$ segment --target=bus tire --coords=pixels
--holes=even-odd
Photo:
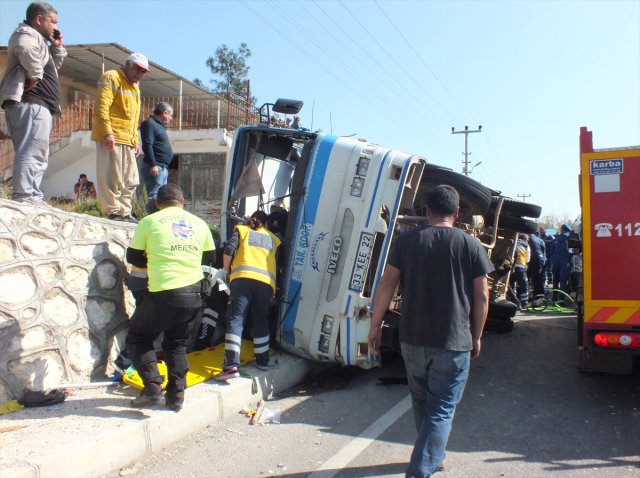
[[[519,217],[504,215],[500,215],[498,223],[498,228],[522,233],[531,234],[538,230],[538,225],[533,221]],[[485,218],[486,223],[492,224],[496,215],[488,214]]]
[[[501,333],[511,333],[514,327],[514,322],[511,318],[505,319],[500,319],[489,317],[485,324],[484,331],[488,332]]]
[[[442,184],[448,185],[456,189],[460,196],[461,205],[466,207],[472,214],[483,215],[489,210],[492,195],[490,190],[478,182],[464,175],[445,168],[431,165],[427,165],[423,174],[422,182],[427,188]]]
[[[543,209],[540,206],[533,204],[515,200],[510,198],[504,198],[501,210],[501,214],[512,216],[521,217],[539,218]],[[499,198],[493,197],[490,210],[495,214]]]
[[[495,302],[490,302],[489,307],[488,313],[488,317],[499,319],[508,319],[516,315],[517,309],[517,305],[509,300],[500,300]]]

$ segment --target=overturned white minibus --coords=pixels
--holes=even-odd
[[[508,275],[502,262],[513,259],[513,246],[518,231],[528,232],[532,222],[515,216],[519,227],[505,231],[499,228],[498,219],[513,201],[502,199],[498,194],[467,177],[447,169],[428,164],[425,158],[386,148],[362,140],[270,125],[271,113],[296,114],[303,104],[290,100],[280,100],[261,108],[261,125],[240,127],[237,131],[227,160],[222,208],[221,232],[224,240],[233,231],[233,227],[258,209],[279,214],[284,250],[272,320],[281,346],[289,352],[312,359],[368,368],[372,367],[367,342],[370,320],[370,307],[396,233],[425,223],[425,198],[429,188],[439,184],[451,184],[461,195],[461,212],[458,226],[481,239],[490,255],[498,249],[501,268],[491,282],[493,307],[501,318],[509,319],[515,312],[515,305],[505,300]],[[397,300],[388,312],[382,346],[395,347],[401,295],[399,290]],[[491,217],[491,226],[484,227],[484,216]]]

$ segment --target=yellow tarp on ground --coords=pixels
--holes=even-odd
[[[215,374],[220,373],[224,358],[224,344],[220,344],[213,350],[207,349],[187,354],[189,365],[189,370],[186,376],[186,386],[189,387],[212,378]],[[244,365],[255,359],[253,352],[253,343],[249,340],[242,340],[240,360],[240,365]],[[137,372],[131,366],[122,378],[124,382],[140,390],[144,388],[143,383]],[[159,374],[166,378],[163,383],[163,388],[166,386],[168,377],[166,364],[161,360],[158,364]]]
[[[11,400],[0,404],[0,415],[3,415],[19,411],[25,408],[24,406],[19,404],[16,400]]]

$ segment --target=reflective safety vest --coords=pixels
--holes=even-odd
[[[238,278],[247,278],[270,284],[275,293],[276,281],[276,251],[281,242],[279,238],[265,228],[260,228],[257,230],[253,230],[248,226],[240,225],[235,227],[239,234],[239,245],[235,252],[230,268],[230,282]]]
[[[528,245],[523,241],[519,239],[517,243],[514,260],[515,266],[525,268],[527,267],[528,257]]]

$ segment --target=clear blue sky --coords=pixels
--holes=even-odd
[[[252,92],[260,104],[281,97],[305,100],[301,114],[303,126],[344,135],[354,134],[375,143],[426,157],[431,162],[462,171],[464,135],[451,135],[451,127],[476,129],[482,124],[482,133],[468,135],[471,165],[481,162],[471,176],[508,196],[529,195],[526,200],[543,206],[543,213],[575,218],[579,213],[577,177],[579,168],[578,145],[579,126],[587,126],[593,131],[595,148],[640,145],[640,1],[296,1],[134,1],[52,0],[59,13],[60,27],[68,44],[114,42],[145,54],[153,61],[190,79],[199,78],[206,82],[213,77],[204,63],[223,42],[234,49],[245,41],[253,53],[249,63]],[[0,43],[6,45],[11,32],[23,18],[28,1],[0,0]]]

